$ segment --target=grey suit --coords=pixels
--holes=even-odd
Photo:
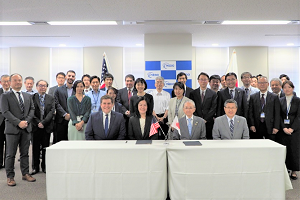
[[[58,85],[51,87],[48,92],[48,94],[52,96],[53,98],[54,96],[55,91],[58,87]]]
[[[206,131],[205,122],[202,118],[195,116],[193,116],[193,120],[192,127],[191,135],[190,137],[187,123],[186,116],[183,117],[179,119],[180,130],[181,136],[175,128],[173,134],[173,139],[176,140],[193,140],[206,139]]]
[[[7,143],[6,150],[7,150],[6,157],[6,165],[5,163],[6,173],[8,178],[14,178],[15,174],[14,169],[15,156],[18,145],[20,150],[20,162],[22,174],[23,176],[29,173],[29,161],[28,152],[30,143],[31,135],[30,133],[32,129],[31,124],[34,114],[34,107],[31,95],[24,92],[22,93],[24,100],[24,112],[22,112],[19,102],[13,91],[11,91],[2,95],[1,100],[1,109],[2,113],[5,118],[5,131]],[[21,121],[27,121],[28,125],[26,129],[21,129],[18,125]]]
[[[234,127],[233,136],[231,136],[230,128],[226,114],[224,115],[219,117],[215,119],[215,121],[213,129],[213,139],[215,140],[238,139],[249,139],[249,130],[247,124],[246,118],[236,115],[235,114],[234,121]]]
[[[2,166],[4,162],[5,158],[5,154],[6,154],[4,150],[4,142],[6,141],[5,137],[6,138],[4,133],[5,125],[4,117],[0,111],[0,166]],[[1,97],[4,92],[3,88],[0,88],[0,103],[1,101]]]

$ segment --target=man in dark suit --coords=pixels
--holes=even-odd
[[[31,95],[21,91],[22,85],[22,76],[18,74],[12,74],[10,77],[12,91],[1,95],[1,109],[2,113],[5,118],[5,122],[6,146],[6,158],[5,165],[7,178],[7,182],[8,186],[15,186],[16,184],[14,179],[15,175],[14,169],[15,157],[17,151],[17,147],[19,146],[20,156],[20,163],[22,175],[22,179],[31,182],[33,182],[37,180],[30,175],[29,174],[29,158],[28,154],[31,136],[30,132],[32,131],[31,122],[34,115],[34,107]]]
[[[50,88],[48,94],[54,97],[55,90],[59,87],[63,85],[64,85],[65,81],[65,77],[66,77],[65,73],[61,72],[60,72],[56,74],[56,80],[58,85],[54,86]]]
[[[62,140],[68,140],[68,123],[70,119],[70,115],[68,111],[67,102],[67,98],[75,94],[72,87],[73,87],[73,82],[75,81],[75,77],[76,73],[72,70],[69,70],[66,75],[66,77],[67,83],[64,85],[56,89],[54,97],[55,97],[56,114],[55,121],[56,125],[56,129],[54,137],[54,142],[58,142]]]
[[[125,126],[125,122],[122,114],[112,111],[113,103],[113,99],[109,95],[105,95],[101,97],[101,109],[102,111],[92,113],[88,121],[85,132],[86,140],[120,140],[125,139],[126,131]]]
[[[263,76],[258,78],[258,88],[260,91],[250,96],[249,109],[249,117],[248,124],[252,133],[250,131],[250,139],[261,139],[264,137],[271,140],[275,141],[275,137],[280,127],[280,104],[278,96],[268,91],[268,87],[269,85],[267,77]]]
[[[196,109],[194,115],[203,118],[205,122],[206,130],[206,138],[208,139],[212,139],[212,131],[214,122],[213,118],[216,112],[217,104],[217,93],[208,88],[207,87],[208,82],[209,78],[208,74],[201,72],[198,76],[198,82],[200,86],[200,87],[195,90],[190,94],[190,98],[194,101],[196,105]]]
[[[106,73],[103,77],[103,82],[104,80],[105,87],[104,87],[99,90],[105,91],[107,94],[107,89],[110,87],[112,87],[114,79],[113,75],[109,73]]]
[[[225,114],[224,108],[224,104],[227,99],[233,99],[237,102],[238,108],[236,114],[240,116],[244,116],[247,119],[248,110],[247,97],[244,90],[236,87],[237,77],[236,73],[230,72],[225,75],[225,79],[227,87],[227,88],[218,92],[218,100],[217,113],[217,117],[221,116]]]
[[[271,78],[270,85],[271,88],[273,93],[275,94],[280,98],[285,96],[285,94],[282,89],[282,83],[281,79],[277,78],[273,78],[272,80]],[[293,91],[293,95],[296,96],[297,96],[295,91],[294,93]]]
[[[179,72],[181,73],[177,74],[177,82],[182,82],[184,84],[185,90],[184,96],[188,98],[190,97],[190,93],[194,90],[191,88],[186,86],[187,76],[184,72]],[[172,98],[175,97],[175,94],[173,89],[172,92]]]
[[[42,158],[41,167],[43,172],[46,173],[45,156],[46,151],[45,147],[49,147],[50,139],[50,135],[53,129],[53,121],[52,117],[55,110],[55,102],[54,98],[50,95],[46,94],[48,83],[44,80],[39,80],[36,85],[38,93],[34,94],[32,97],[35,109],[34,116],[32,122],[33,143],[32,147],[33,151],[33,158],[34,162],[33,170],[30,175],[33,175],[39,172],[40,168],[39,166],[40,162],[40,146],[42,146]]]
[[[5,158],[5,153],[4,142],[6,141],[4,132],[5,126],[5,121],[4,117],[1,112],[0,115],[0,169],[4,168]],[[2,95],[4,93],[10,92],[8,91],[12,90],[10,88],[10,76],[8,75],[2,75],[1,78],[0,82],[2,86],[2,88],[0,88],[0,100]]]

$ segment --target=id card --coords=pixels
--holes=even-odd
[[[265,113],[263,111],[260,116],[260,118],[265,118]]]
[[[284,119],[284,124],[290,124],[290,119]]]

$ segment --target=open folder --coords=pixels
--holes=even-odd
[[[184,141],[182,142],[186,145],[184,146],[201,146],[203,145],[199,142],[201,141]]]
[[[138,140],[137,139],[136,144],[152,144],[152,140]]]

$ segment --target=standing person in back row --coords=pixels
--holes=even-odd
[[[186,87],[187,75],[183,72],[179,72],[181,73],[177,74],[177,82],[180,82],[184,84],[184,91],[185,91],[183,95],[184,96],[188,98],[190,97],[190,93],[194,90],[193,89],[187,86]],[[172,98],[176,97],[175,92],[174,94],[174,90],[172,90]]]

